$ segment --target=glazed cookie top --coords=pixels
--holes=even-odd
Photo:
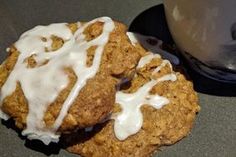
[[[168,60],[163,60],[162,63],[153,70],[152,74],[158,73],[161,69],[167,65],[171,66],[171,72],[157,79],[152,79],[148,82],[146,83],[135,92],[133,93],[125,93],[120,91],[116,93],[116,103],[117,103],[121,106],[122,110],[120,113],[115,116],[114,117],[115,122],[114,123],[114,132],[116,136],[119,140],[124,140],[131,135],[135,134],[141,129],[143,122],[143,116],[141,112],[141,106],[147,104],[157,109],[159,109],[163,106],[169,103],[169,100],[165,97],[157,95],[159,94],[152,95],[154,94],[150,94],[150,90],[156,85],[161,82],[166,81],[176,81],[177,77],[176,76],[172,71],[172,69],[171,65]],[[140,69],[151,62],[154,58],[161,59],[160,55],[151,53],[141,58],[138,64],[137,69]]]
[[[48,26],[38,26],[31,30],[25,32],[15,44],[16,49],[20,52],[17,62],[14,68],[5,83],[1,89],[1,101],[15,90],[17,81],[20,83],[28,103],[29,109],[27,120],[27,128],[23,131],[23,135],[28,135],[29,138],[41,138],[45,143],[49,143],[50,140],[56,141],[58,140],[58,136],[54,134],[61,124],[70,107],[80,91],[84,86],[89,78],[94,77],[98,70],[101,60],[102,53],[105,45],[108,41],[110,32],[115,28],[113,21],[110,18],[104,17],[103,18],[99,18],[87,23],[81,27],[73,34],[66,25],[66,23],[56,24],[52,24]],[[48,104],[52,103],[58,95],[61,90],[66,87],[68,83],[68,79],[63,70],[66,67],[72,67],[77,77],[77,81],[63,104],[63,106],[52,128],[45,130],[43,119],[45,111],[47,110]],[[95,39],[87,42],[83,33],[86,27],[90,24],[97,21],[104,22],[103,33]],[[88,67],[86,65],[87,49],[92,46],[97,46],[97,47],[92,66]],[[62,47],[57,50],[53,51],[50,46],[52,42],[51,37],[53,35],[62,39],[64,43]],[[36,63],[36,68],[28,68],[25,60],[32,56]],[[6,119],[9,117],[2,112],[1,117]],[[49,136],[52,139],[48,139]]]
[[[116,104],[113,111],[111,119],[105,123],[96,125],[91,129],[80,130],[76,133],[63,137],[63,139],[68,151],[78,154],[85,157],[95,156],[102,157],[102,156],[117,157],[129,156],[136,157],[144,157],[151,156],[160,146],[173,144],[188,135],[193,125],[196,114],[200,109],[196,92],[194,91],[192,83],[186,79],[183,75],[178,72],[173,71],[170,62],[163,59],[157,54],[146,52],[140,60],[136,68],[136,73],[132,80],[120,86],[120,90],[116,94]]]
[[[18,84],[22,90],[25,99],[27,103],[27,111],[26,126],[22,133],[30,139],[41,139],[46,145],[52,141],[57,143],[60,135],[55,132],[63,126],[63,122],[66,118],[69,122],[74,117],[67,116],[68,112],[73,112],[76,118],[76,112],[82,108],[71,109],[75,101],[82,102],[76,98],[79,94],[82,100],[90,96],[89,94],[93,93],[92,97],[100,97],[92,89],[100,88],[100,84],[107,81],[109,86],[106,91],[101,90],[100,95],[110,99],[114,99],[113,93],[116,81],[110,76],[106,70],[101,75],[97,76],[101,69],[109,69],[111,66],[112,75],[116,75],[119,79],[121,73],[128,73],[131,71],[119,67],[126,67],[133,69],[139,57],[139,53],[136,53],[135,59],[126,59],[121,54],[112,51],[119,51],[115,48],[124,47],[125,51],[130,52],[130,48],[133,51],[131,43],[129,43],[127,36],[127,43],[123,44],[118,43],[123,40],[119,35],[115,40],[116,33],[125,34],[124,28],[121,28],[122,32],[117,31],[117,23],[107,17],[101,17],[86,23],[77,22],[74,30],[73,25],[65,23],[52,24],[48,26],[38,26],[22,34],[19,40],[14,45],[18,53],[17,59],[15,64],[1,88],[1,102],[0,107],[3,108],[4,101],[17,90]],[[72,71],[71,77],[76,78],[67,96],[58,110],[59,110],[49,127],[44,120],[51,116],[45,116],[52,104],[60,95],[61,91],[65,89],[70,82],[70,76],[64,74],[68,71]],[[103,57],[107,62],[111,62],[115,59],[109,59],[109,53],[117,54],[116,61],[126,60],[122,63],[117,63],[117,66],[113,66],[114,63],[101,64]],[[112,105],[105,111],[101,110],[102,117],[106,116],[112,111]],[[4,119],[9,119],[9,115],[0,110],[0,117]],[[100,99],[94,99],[95,103],[103,104],[109,106]],[[84,92],[85,96],[80,93],[86,85],[90,87]],[[88,109],[85,104],[85,111],[83,116],[86,117],[91,112],[85,113]],[[84,100],[84,104],[88,103],[93,104],[88,100]],[[109,100],[110,104],[114,104],[113,100]],[[53,114],[55,108],[51,108]],[[88,35],[84,34],[87,32],[91,33]],[[104,58],[104,53],[108,54]],[[97,124],[99,118],[95,121]],[[70,70],[65,68],[70,67]],[[83,124],[82,127],[87,126]],[[96,81],[90,81],[94,79]]]

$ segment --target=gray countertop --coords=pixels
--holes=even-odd
[[[6,47],[15,41],[19,37],[21,33],[31,28],[36,25],[43,24],[48,24],[58,22],[87,21],[100,16],[109,16],[124,23],[129,26],[132,22],[139,14],[153,6],[157,5],[163,1],[159,0],[128,0],[124,1],[118,0],[91,0],[87,1],[83,0],[52,0],[48,1],[44,0],[39,1],[35,0],[16,1],[12,0],[0,0],[0,63],[4,60],[5,56],[4,52]],[[190,135],[176,144],[171,146],[161,148],[161,152],[157,153],[157,157],[178,157],[182,156],[191,157],[236,157],[236,99],[235,94],[228,96],[224,93],[215,95],[204,94],[203,90],[198,90],[201,110],[197,117],[194,127]],[[27,145],[19,136],[17,132],[10,128],[2,122],[0,125],[0,156],[5,157],[16,157],[20,156],[25,157],[35,156],[42,157],[49,155],[45,154],[34,146],[32,147]],[[50,155],[51,157],[76,156],[61,149]],[[195,86],[199,86],[197,80],[199,78],[195,78]],[[206,85],[215,86],[211,84],[205,83]],[[220,91],[219,87],[214,89]],[[205,80],[199,79],[200,82]]]

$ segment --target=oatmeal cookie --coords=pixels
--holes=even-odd
[[[161,106],[149,105],[153,101],[145,102],[139,106],[143,119],[142,124],[138,131],[132,132],[136,126],[135,125],[139,125],[136,119],[140,118],[133,113],[136,112],[136,108],[131,107],[130,120],[126,117],[130,115],[123,112],[127,111],[128,106],[135,105],[136,102],[131,100],[130,103],[122,104],[116,103],[113,113],[113,117],[109,120],[102,124],[97,125],[91,130],[81,130],[77,133],[71,134],[73,135],[62,137],[65,142],[65,146],[69,152],[75,153],[85,157],[120,157],[127,156],[144,157],[151,156],[160,147],[164,145],[172,145],[189,134],[194,122],[196,114],[200,109],[198,102],[197,93],[194,91],[192,83],[185,78],[183,74],[172,71],[170,63],[158,57],[147,57],[156,55],[149,54],[142,57],[146,59],[139,61],[141,62],[140,67],[138,64],[136,76],[132,80],[121,87],[123,94],[132,94],[127,98],[132,99],[132,96],[138,93],[140,89],[144,91],[139,95],[137,95],[136,99],[145,95],[145,85],[152,80],[159,80],[150,88],[149,93],[152,96],[158,96],[155,98],[164,98],[168,99],[168,102]],[[128,122],[122,122],[122,120],[127,118]],[[171,80],[172,73],[176,78]],[[117,130],[116,124],[121,126]],[[128,136],[124,135],[128,132]],[[135,121],[134,126],[132,121]]]
[[[51,141],[58,141],[58,136],[62,133],[69,133],[82,128],[94,125],[101,121],[109,115],[113,109],[115,100],[116,86],[122,79],[131,77],[140,57],[139,51],[132,45],[126,34],[126,26],[107,17],[101,17],[88,22],[81,22],[69,24],[65,23],[56,24],[52,24],[48,26],[38,26],[24,33],[17,42],[8,49],[9,57],[4,61],[0,67],[0,81],[1,97],[0,114],[3,119],[13,118],[17,127],[24,130],[22,135],[26,135],[31,139],[40,139],[47,144]]]

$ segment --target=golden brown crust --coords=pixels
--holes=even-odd
[[[14,120],[15,118],[15,123],[17,127],[21,129],[25,127],[27,114],[28,114],[28,108],[27,103],[22,90],[19,83],[17,83],[16,90],[9,96],[4,99],[3,104],[2,110],[9,115],[11,115]]]
[[[140,157],[144,157],[151,156],[155,150],[157,150],[160,146],[173,144],[187,135],[192,127],[196,114],[199,110],[197,95],[193,88],[192,82],[186,80],[182,74],[176,73],[177,77],[177,81],[172,82],[170,81],[161,82],[154,86],[151,91],[152,94],[158,94],[165,97],[167,97],[171,102],[158,110],[145,104],[141,109],[144,121],[141,130],[136,134],[129,137],[125,141],[120,141],[115,137],[113,129],[114,120],[111,120],[104,124],[97,125],[91,133],[80,130],[77,134],[70,135],[63,138],[66,142],[68,151],[79,154],[85,157],[101,157],[105,156],[110,157],[121,157],[125,156]],[[131,85],[125,92],[133,93],[134,92],[151,78],[151,71],[161,63],[161,59],[157,59],[143,68],[138,70],[137,77],[132,80]],[[170,71],[170,67],[167,65],[157,75],[158,78]],[[114,112],[120,111],[119,106],[117,103]],[[104,125],[106,126],[99,126]]]
[[[10,56],[2,63],[4,64],[0,65],[0,88],[1,88],[7,79],[9,75],[14,67],[16,62],[19,55],[19,53],[14,46],[11,46],[8,54]]]
[[[122,24],[115,22],[115,28],[110,35],[108,43],[105,45],[99,70],[95,77],[88,80],[87,84],[85,85],[72,105],[59,130],[59,132],[69,132],[76,129],[93,125],[99,122],[110,114],[114,105],[115,95],[115,87],[121,77],[128,77],[134,69],[140,57],[139,53],[135,47],[130,42],[126,34],[126,27]],[[26,119],[28,111],[27,103],[19,84],[19,87],[10,95],[5,98],[2,105],[2,110],[15,119],[17,126],[22,129],[26,127]],[[47,126],[51,126],[59,114],[62,105],[76,81],[77,79],[73,71],[70,67],[65,67],[65,75],[68,75],[70,81],[67,87],[63,90],[60,93],[56,100],[51,104],[49,106],[45,115],[44,120]],[[4,63],[0,67],[0,87],[3,85],[16,62],[19,52],[13,47],[10,51],[10,55]],[[87,40],[90,40],[94,39],[101,34],[103,27],[103,22],[97,22],[88,26],[83,33],[85,34]],[[63,45],[64,41],[60,38],[56,36],[50,37],[53,41],[51,47],[47,52],[53,53]],[[28,68],[33,68],[37,66],[43,66],[37,64],[32,56],[25,61],[28,63]],[[79,28],[74,22],[73,24],[67,24],[73,33]],[[89,61],[87,59],[88,66],[92,64],[94,52],[88,54]],[[95,51],[97,47],[92,47],[90,51]],[[48,64],[46,62],[42,64]]]

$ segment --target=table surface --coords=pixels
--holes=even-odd
[[[114,0],[102,0],[98,1],[94,0],[87,1],[79,0],[52,0],[48,1],[44,0],[39,1],[35,0],[16,1],[12,0],[0,0],[0,53],[0,63],[4,60],[6,56],[4,52],[6,47],[8,46],[19,38],[20,34],[36,25],[43,24],[47,24],[59,22],[87,21],[99,16],[109,16],[124,23],[129,26],[135,18],[144,11],[161,3],[161,0],[150,0],[146,1],[142,0],[128,0],[124,1]],[[236,99],[236,93],[226,94],[209,81],[204,83],[205,80],[197,77],[196,76],[194,84],[198,92],[201,110],[197,117],[196,122],[190,135],[174,145],[163,148],[161,148],[162,151],[157,153],[156,156],[161,157],[185,157],[212,157],[235,157],[236,155]],[[66,156],[70,157],[77,156],[69,153],[62,149],[56,151],[51,154],[47,154],[47,148],[38,148],[34,145],[30,145],[23,140],[16,131],[2,121],[0,125],[0,153],[2,157],[16,157],[20,156],[27,157],[33,156],[42,157],[48,156],[53,157],[61,157]],[[203,90],[205,86],[219,92],[210,93]],[[220,85],[226,89],[231,86]]]

